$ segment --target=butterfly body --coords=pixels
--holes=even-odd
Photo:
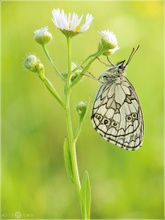
[[[142,145],[144,133],[144,128],[143,117],[141,108],[139,100],[134,88],[127,78],[125,77],[126,73],[125,71],[127,64],[124,64],[125,60],[119,63],[108,69],[103,73],[101,75],[99,79],[102,83],[97,93],[93,106],[91,119],[95,129],[103,138],[112,143],[127,150],[136,150]]]

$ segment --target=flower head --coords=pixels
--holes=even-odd
[[[103,48],[104,47],[105,49],[105,53],[104,51],[103,55],[107,55],[105,56],[113,54],[116,50],[121,49],[118,46],[118,42],[115,34],[112,32],[108,30],[103,30],[105,31],[101,31],[102,38],[101,39],[99,43],[99,48]]]
[[[52,34],[49,32],[48,31],[48,27],[44,27],[46,28],[42,28],[34,31],[34,37],[37,43],[41,44],[42,45],[46,44],[50,42],[52,38]]]
[[[31,54],[32,55],[28,55],[25,60],[24,63],[24,67],[29,70],[33,72],[38,73],[40,77],[44,76],[44,66],[41,62],[36,56]]]
[[[80,18],[76,13],[71,14],[70,12],[68,15],[64,13],[64,11],[63,9],[60,13],[60,9],[54,9],[52,12],[53,18],[54,19],[52,19],[56,27],[60,30],[68,37],[72,37],[80,33],[82,33],[89,29],[91,23],[93,19],[93,17],[91,14],[87,14],[85,23],[81,26],[80,25],[80,24],[82,20],[83,16],[82,14]]]

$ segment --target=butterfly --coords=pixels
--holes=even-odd
[[[125,60],[121,61],[114,65],[110,62],[112,67],[108,69],[100,75],[99,80],[101,84],[99,88],[95,99],[93,105],[91,118],[94,129],[106,140],[126,150],[135,150],[140,148],[143,142],[144,134],[144,124],[142,111],[140,103],[137,95],[133,86],[130,82],[126,77],[126,68],[136,51],[138,50],[139,46],[135,49],[133,49],[126,63],[125,64]]]

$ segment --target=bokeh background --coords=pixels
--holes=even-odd
[[[127,59],[133,47],[140,44],[140,48],[131,62],[127,70],[127,76],[136,89],[143,109],[145,125],[145,137],[143,146],[140,150],[133,152],[123,150],[105,141],[92,127],[90,119],[91,108],[99,83],[87,77],[74,88],[72,96],[72,113],[75,129],[78,118],[75,108],[79,101],[90,102],[89,112],[76,148],[81,179],[85,170],[88,170],[90,178],[92,191],[92,203],[91,218],[96,219],[122,219],[126,218],[135,219],[163,219],[164,200],[163,195],[163,70],[163,1],[70,1],[54,1],[22,2],[2,1],[1,6],[2,32],[1,51],[2,57],[2,158],[2,185],[1,218],[15,218],[20,214],[24,218],[39,219],[81,218],[76,192],[74,186],[68,178],[64,167],[63,150],[63,142],[66,135],[65,116],[63,110],[46,89],[35,73],[31,73],[23,68],[23,62],[27,54],[33,53],[39,57],[44,64],[47,76],[54,84],[59,93],[63,96],[63,84],[55,74],[40,45],[34,42],[33,31],[42,27],[48,26],[50,31],[53,35],[53,42],[47,46],[60,71],[66,71],[67,67],[66,52],[66,39],[56,28],[51,19],[51,9],[63,8],[66,13],[75,12],[81,15],[90,13],[95,17],[90,29],[84,34],[74,37],[72,41],[72,60],[78,64],[90,54],[96,51],[100,36],[99,31],[109,29],[116,34],[120,48],[111,58],[112,63]],[[89,70],[97,77],[108,67],[96,60]],[[105,61],[104,57],[100,58]]]

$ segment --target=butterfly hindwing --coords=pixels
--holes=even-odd
[[[126,77],[122,75],[118,75],[115,80],[110,77],[101,85],[96,96],[93,106],[91,119],[94,127],[96,130],[104,139],[127,150],[135,150],[139,148],[142,144],[143,136],[143,120],[142,111],[140,105],[139,100],[135,91],[133,87]]]

